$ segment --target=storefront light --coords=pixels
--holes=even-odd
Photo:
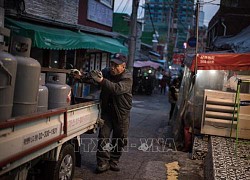
[[[216,74],[216,70],[210,70],[210,74],[212,75]]]
[[[197,78],[202,75],[203,70],[198,70],[196,75],[197,77]]]

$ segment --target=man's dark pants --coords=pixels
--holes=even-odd
[[[129,118],[127,118],[121,122],[122,121],[119,122],[118,118],[113,115],[116,113],[108,113],[112,115],[108,115],[106,114],[101,116],[104,121],[104,125],[100,128],[99,133],[98,147],[96,155],[97,159],[97,164],[99,165],[103,163],[107,163],[112,162],[116,164],[118,163],[120,158],[122,154],[123,149],[127,144],[127,137],[129,122]],[[110,142],[110,137],[112,133],[112,139],[111,137],[112,142]],[[108,143],[111,143],[111,146],[107,146]]]

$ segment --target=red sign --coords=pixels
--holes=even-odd
[[[216,54],[217,53],[202,53],[197,55],[197,70],[250,70],[250,60],[249,62],[250,57],[250,53],[242,53],[244,54],[236,53],[223,53],[225,54],[220,53]],[[196,65],[195,64],[196,60],[194,56],[191,67],[192,72],[193,71],[194,71]]]
[[[184,56],[185,58],[184,54],[174,54],[173,57],[173,64],[175,64],[182,65],[184,61]]]

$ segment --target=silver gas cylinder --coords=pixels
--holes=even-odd
[[[44,112],[48,110],[48,89],[47,87],[43,85],[39,85],[38,101],[37,111],[40,112]]]
[[[0,52],[0,121],[3,121],[10,118],[12,114],[13,100],[14,94],[14,90],[16,78],[17,62],[15,57],[8,53],[1,51]]]
[[[49,97],[48,108],[51,109],[62,107],[66,107],[70,105],[71,97],[71,87],[66,84],[66,74],[64,73],[49,73],[47,74],[46,83],[46,87],[48,88],[49,92]]]
[[[39,81],[41,69],[40,63],[36,60],[32,58],[28,57],[26,57],[16,56],[17,63],[17,67],[16,82],[14,96],[13,106],[13,110],[12,114],[14,117],[17,116],[29,114],[33,113],[37,111],[38,95],[39,85]]]
[[[38,105],[37,110],[39,112],[44,112],[48,110],[48,89],[45,85],[46,74],[45,73],[41,73],[40,75],[39,86],[38,101]]]

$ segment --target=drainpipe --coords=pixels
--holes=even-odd
[[[224,23],[224,18],[222,18],[221,21],[221,23],[224,28],[223,36],[227,35],[226,34],[227,27],[226,26]]]
[[[227,29],[226,25],[222,22],[222,26],[224,27],[224,31],[223,36],[227,35],[226,34],[226,29]]]

